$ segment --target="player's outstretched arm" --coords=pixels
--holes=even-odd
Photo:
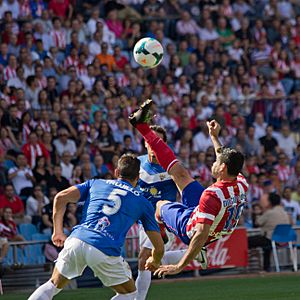
[[[55,245],[59,247],[62,247],[66,238],[66,236],[63,232],[63,219],[66,209],[67,204],[70,203],[76,203],[80,198],[80,192],[78,188],[74,186],[71,187],[60,192],[55,196],[53,206],[53,231],[52,240]]]
[[[215,120],[211,120],[213,121],[207,121],[206,123],[207,125],[209,130],[209,134],[213,144],[216,155],[217,157],[219,153],[220,155],[220,151],[222,147],[222,145],[218,138],[221,128],[220,124]]]
[[[155,272],[154,275],[158,275],[160,277],[163,275],[173,275],[181,272],[198,254],[206,243],[211,225],[206,224],[202,223],[200,223],[196,225],[196,231],[191,240],[188,248],[186,252],[182,258],[177,265],[163,265],[158,268]]]

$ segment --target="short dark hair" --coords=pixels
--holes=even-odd
[[[220,154],[220,162],[226,164],[227,168],[228,175],[235,176],[236,176],[241,172],[244,162],[244,155],[240,152],[234,149],[230,148],[223,147],[218,150]]]
[[[274,193],[270,193],[268,199],[272,207],[274,207],[278,205],[280,205],[281,201],[281,197],[277,194],[273,192]]]
[[[167,135],[166,130],[162,127],[158,125],[151,125],[150,127],[153,131],[162,135],[163,137],[163,141],[166,142],[167,142]]]
[[[120,178],[129,180],[131,181],[136,179],[139,177],[140,165],[140,161],[135,155],[131,154],[124,154],[119,158],[117,168],[119,170],[119,174]]]

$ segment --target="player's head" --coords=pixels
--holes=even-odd
[[[167,142],[167,135],[166,131],[163,127],[156,125],[151,125],[150,128],[165,142]],[[148,144],[149,143],[145,142],[145,146],[147,150],[148,154],[149,160],[154,163],[157,163],[156,157],[155,157],[154,153],[151,148]]]
[[[240,152],[234,149],[230,148],[219,148],[217,158],[212,167],[212,175],[216,178],[225,177],[235,177],[241,172],[244,162],[244,155]]]
[[[122,179],[128,181],[134,186],[136,185],[139,178],[140,165],[140,161],[135,155],[131,154],[124,154],[119,158],[117,166],[115,173],[115,176],[120,179]]]

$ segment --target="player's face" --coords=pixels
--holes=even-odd
[[[220,173],[220,169],[221,165],[220,160],[218,157],[215,162],[213,164],[211,169],[212,175],[215,179],[217,179]]]
[[[151,148],[147,142],[145,142],[145,146],[147,150],[149,159],[149,161],[153,163],[157,163],[157,160],[154,153]],[[157,136],[158,135],[161,139],[163,139],[163,135],[159,133],[155,132]]]

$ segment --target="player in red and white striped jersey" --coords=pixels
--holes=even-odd
[[[248,184],[243,176],[241,174],[237,176],[236,180],[230,180],[226,181],[220,180],[215,183],[206,189],[201,196],[199,204],[192,213],[186,226],[187,237],[192,238],[197,228],[197,223],[205,223],[211,226],[208,238],[205,244],[207,244],[227,234],[231,234],[235,228],[237,224],[243,208],[246,202],[246,193],[248,188]]]
[[[217,181],[202,193],[196,181],[191,177],[186,169],[179,163],[171,149],[152,131],[147,123],[152,100],[147,100],[140,108],[140,109],[129,117],[130,122],[141,133],[152,150],[161,166],[168,171],[182,195],[182,203],[172,203],[168,201],[158,201],[156,208],[156,213],[157,219],[163,223],[167,229],[177,235],[185,244],[189,245],[187,250],[177,264],[171,265],[162,265],[155,272],[158,276],[169,274],[176,274],[180,272],[194,259],[198,256],[204,246],[226,234],[231,234],[236,226],[241,215],[244,206],[246,202],[246,194],[248,187],[246,180],[240,173],[244,163],[244,155],[235,149],[223,148],[219,141],[218,137],[221,127],[215,120],[207,122],[209,132],[216,154],[216,160],[212,167],[212,175]]]

